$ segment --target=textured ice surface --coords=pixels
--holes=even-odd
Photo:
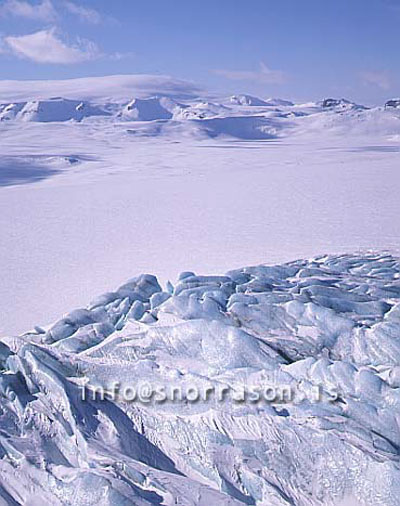
[[[119,289],[96,298],[86,308],[73,311],[51,326],[0,342],[0,504],[69,505],[146,505],[150,504],[205,505],[397,505],[400,494],[399,448],[400,444],[400,261],[389,254],[330,255],[273,266],[257,266],[234,270],[223,276],[200,276],[188,271],[163,289],[154,276],[142,275],[130,280]],[[229,399],[224,402],[132,403],[113,398],[82,400],[82,379],[107,388],[113,380],[129,386],[144,381],[159,384],[236,387],[269,381],[289,385],[297,392],[321,391],[321,396],[298,395],[290,402],[236,403]]]

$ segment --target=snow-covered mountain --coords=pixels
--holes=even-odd
[[[265,101],[248,95],[238,95],[231,97],[228,102],[218,102],[200,98],[176,100],[167,95],[157,95],[116,102],[93,100],[68,99],[60,97],[22,102],[13,102],[0,104],[0,124],[6,122],[44,122],[85,121],[115,124],[122,122],[135,122],[135,127],[129,129],[128,133],[143,137],[156,136],[174,137],[215,138],[221,136],[249,140],[257,140],[279,138],[322,127],[334,131],[349,129],[354,130],[379,127],[389,129],[397,122],[397,113],[396,100],[391,100],[386,105],[385,110],[381,108],[369,109],[345,99],[328,99],[310,104],[298,105],[286,100],[269,98]]]
[[[250,95],[242,94],[240,95],[234,95],[230,97],[229,101],[233,104],[237,105],[250,106],[265,106],[269,105],[263,100],[259,98]]]
[[[323,100],[320,104],[323,108],[328,109],[332,109],[338,111],[342,111],[358,109],[367,109],[365,106],[355,103],[343,98],[340,99],[328,98]]]
[[[392,99],[388,100],[385,104],[385,108],[400,108],[400,98],[396,98],[398,99]]]
[[[199,138],[225,136],[242,139],[255,140],[268,139],[290,135],[318,126],[334,131],[342,128],[363,129],[374,121],[380,127],[392,128],[393,121],[397,119],[397,101],[394,99],[387,102],[384,108],[368,108],[345,99],[328,98],[321,101],[307,104],[295,104],[291,101],[275,98],[262,99],[248,95],[234,95],[228,100],[211,100],[206,97],[194,97],[182,96],[183,85],[178,82],[175,99],[166,91],[173,83],[163,82],[164,93],[153,95],[149,89],[149,83],[145,80],[143,85],[138,77],[136,81],[143,86],[134,98],[122,97],[126,79],[120,85],[117,79],[114,99],[96,98],[99,92],[92,92],[92,98],[83,98],[89,94],[86,81],[74,80],[73,92],[68,92],[66,96],[75,95],[74,99],[62,97],[0,103],[0,124],[6,121],[45,122],[82,121],[118,123],[122,121],[138,123],[130,132],[140,136],[178,136]],[[98,85],[103,86],[106,82],[100,79]],[[65,87],[63,81],[56,88]],[[78,89],[82,92],[81,96],[77,95]],[[336,113],[340,113],[340,117],[336,117]]]
[[[125,120],[148,121],[163,119],[171,119],[175,110],[180,109],[179,105],[173,100],[168,97],[151,97],[153,98],[142,99],[136,98],[129,102],[117,116]]]
[[[85,117],[96,116],[107,116],[111,114],[99,106],[95,106],[84,101],[80,101],[65,99],[60,97],[56,97],[48,100],[32,101],[18,103],[0,104],[0,121],[13,120],[44,122],[56,122],[73,120],[80,121]]]

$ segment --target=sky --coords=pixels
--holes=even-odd
[[[398,61],[400,38],[400,0],[206,0],[96,0],[0,0],[0,80],[59,79],[117,74],[161,74],[191,81],[208,91],[219,93],[250,93],[264,98],[272,96],[304,101],[333,97],[344,97],[369,105],[380,104],[387,99],[400,96],[400,68]]]

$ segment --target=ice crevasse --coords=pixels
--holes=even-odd
[[[0,344],[0,504],[135,505],[163,504],[196,505],[398,505],[400,494],[400,261],[389,254],[368,253],[364,254],[329,255],[272,266],[256,266],[234,270],[220,276],[203,276],[184,271],[176,283],[162,288],[154,276],[142,275],[132,279],[114,292],[105,293],[84,308],[73,311],[46,329],[38,328],[19,337],[6,337]],[[236,402],[228,397],[222,403],[214,398],[198,402],[132,402],[123,398],[90,396],[92,386],[109,390],[110,384],[135,385],[144,381],[149,384],[216,389],[221,386],[236,392],[245,385],[289,385],[298,395],[289,401]],[[321,395],[317,399],[308,394],[317,388]]]

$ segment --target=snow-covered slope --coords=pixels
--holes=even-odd
[[[368,254],[318,257],[280,265],[239,268],[221,276],[204,276],[183,272],[176,284],[162,288],[154,276],[144,275],[132,279],[117,290],[98,297],[84,309],[74,310],[46,330],[39,328],[18,338],[7,338],[0,344],[1,382],[0,494],[5,504],[82,505],[148,505],[152,504],[318,506],[350,504],[396,506],[400,492],[398,408],[399,404],[400,262],[390,255]]]

